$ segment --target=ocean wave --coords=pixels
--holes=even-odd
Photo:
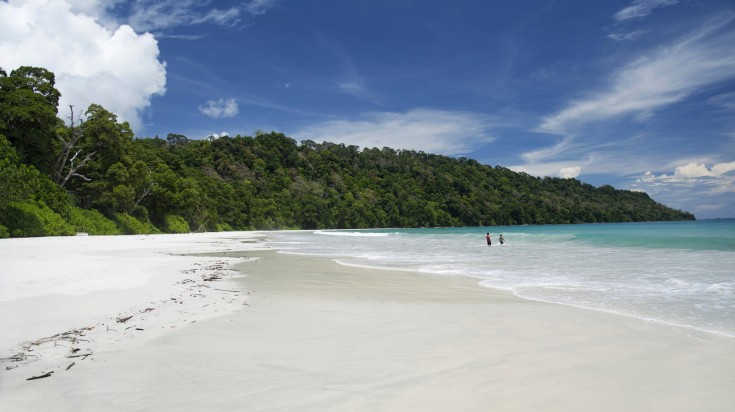
[[[385,237],[390,236],[390,233],[381,233],[359,232],[351,231],[347,232],[343,231],[320,231],[312,232],[317,235],[341,236],[362,237]]]
[[[669,278],[663,283],[667,286],[674,289],[679,288],[690,288],[692,287],[692,283],[676,278]]]
[[[735,284],[728,282],[721,283],[717,283],[710,285],[707,289],[708,292],[713,292],[725,296],[732,296]]]
[[[480,286],[508,291],[521,298],[598,310],[728,335],[735,335],[735,325],[732,320],[735,313],[735,286],[731,269],[735,263],[735,253],[729,251],[662,248],[654,239],[664,238],[691,237],[687,224],[673,225],[672,229],[660,234],[660,226],[651,224],[611,225],[602,224],[593,226],[568,225],[564,226],[467,228],[441,229],[328,230],[276,233],[273,240],[303,244],[279,244],[279,249],[308,254],[333,257],[339,264],[385,270],[396,270],[476,278]],[[497,239],[501,232],[511,248],[496,248]],[[493,248],[485,246],[484,237],[488,230],[493,238]]]

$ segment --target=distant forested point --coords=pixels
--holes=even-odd
[[[367,148],[307,140],[299,143],[280,133],[256,132],[254,136],[226,136],[215,139],[193,140],[179,134],[170,134],[165,138],[136,138],[126,122],[96,103],[82,112],[66,107],[60,114],[54,74],[42,68],[20,67],[9,74],[0,68],[0,237],[70,235],[80,232],[95,234],[176,233],[195,231],[354,228],[478,226],[682,220],[694,220],[694,215],[658,204],[645,193],[588,185],[575,179],[541,178],[481,164],[475,160],[387,148]]]

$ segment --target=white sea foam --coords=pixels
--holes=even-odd
[[[374,233],[366,232],[344,231],[315,231],[314,234],[319,235],[339,236],[356,237],[385,237],[391,235],[388,233]]]
[[[735,336],[735,247],[730,250],[721,246],[733,244],[729,236],[735,238],[735,232],[702,222],[676,224],[568,225],[527,227],[391,230],[300,233],[284,233],[284,239],[275,238],[276,243],[285,240],[298,243],[283,248],[288,252],[338,256],[343,264],[386,269],[397,269],[448,275],[460,274],[477,278],[483,286],[511,290],[520,297],[611,312]],[[668,239],[702,235],[716,232],[717,238],[697,238],[666,247]],[[488,248],[484,241],[486,231],[491,233],[493,245]],[[501,246],[496,239],[501,232],[508,243]],[[347,243],[342,236],[353,236]]]

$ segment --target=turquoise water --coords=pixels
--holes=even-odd
[[[286,252],[334,257],[341,264],[477,278],[480,286],[508,290],[522,298],[589,308],[735,337],[735,219],[678,222],[647,222],[637,223],[412,229],[276,232],[271,240],[271,245]],[[494,245],[485,245],[485,234],[490,231]],[[508,243],[499,246],[498,236],[502,233]]]

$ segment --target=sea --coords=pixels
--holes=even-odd
[[[427,274],[477,278],[478,286],[509,291],[521,298],[608,312],[735,338],[735,218],[675,222],[642,222],[630,223],[406,229],[289,231],[272,232],[268,245],[286,253],[331,257],[340,264],[378,269],[395,269]],[[486,235],[489,231],[493,245],[486,245]],[[498,243],[501,233],[505,239],[505,244]]]

